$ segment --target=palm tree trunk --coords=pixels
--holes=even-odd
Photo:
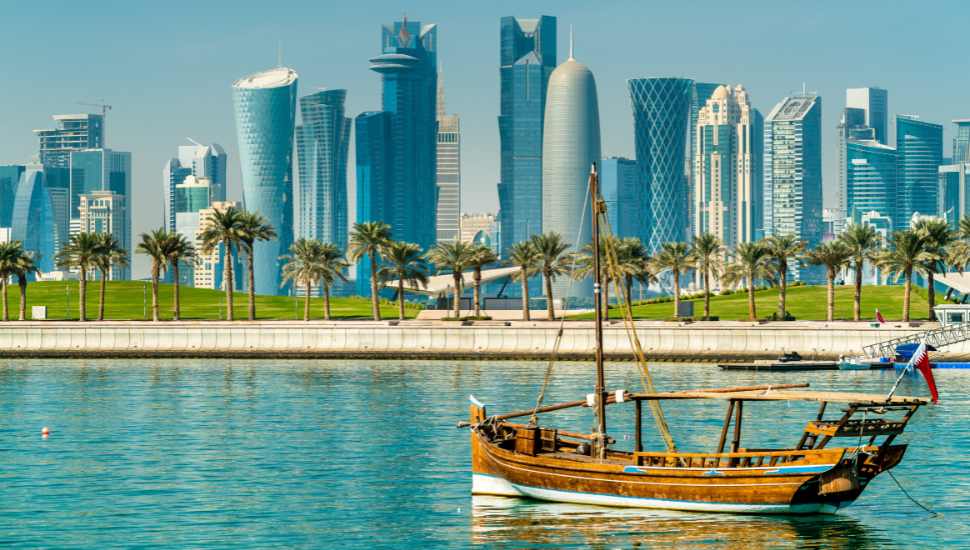
[[[309,323],[310,317],[310,299],[312,292],[312,278],[308,278],[305,285],[306,291],[305,301],[304,316],[304,321]],[[254,313],[254,310],[250,310]]]
[[[632,308],[632,276],[625,276],[625,296],[627,308]]]
[[[98,321],[103,321],[104,319],[105,298],[106,282],[106,275],[104,271],[105,270],[101,270],[100,292],[99,303],[99,308]]]
[[[8,283],[7,276],[4,276],[2,282],[3,306],[3,321],[5,322],[9,321],[7,294],[8,290],[7,289]]]
[[[477,317],[481,315],[480,310],[480,292],[481,268],[475,268],[473,276],[474,287],[473,291],[474,299],[474,315]],[[402,319],[403,317],[403,309],[402,311]]]
[[[555,320],[555,316],[553,302],[553,293],[551,283],[551,275],[544,273],[545,283],[547,299],[547,320],[551,321]]]
[[[460,303],[461,283],[462,279],[460,271],[459,273],[453,273],[454,291],[453,313],[453,317],[458,318],[460,317]]]
[[[523,309],[523,321],[531,321],[530,315],[529,302],[529,298],[528,283],[526,275],[526,270],[523,266],[521,273],[522,283]]]
[[[25,275],[21,275],[18,279],[18,283],[20,288],[20,300],[19,321],[26,321],[26,302],[27,280]]]
[[[86,293],[87,271],[87,266],[83,266],[80,271],[79,286],[79,321],[84,322],[86,321]],[[5,316],[6,314],[6,288],[4,285],[4,300]]]
[[[248,248],[247,259],[248,257],[248,294],[249,305],[248,319],[254,322],[256,313],[254,286],[254,270],[253,247],[251,244]],[[309,293],[307,297],[309,300]]]
[[[783,261],[779,263],[780,271],[779,305],[778,316],[781,320],[785,318],[786,310],[787,271],[787,261]],[[749,283],[749,288],[753,286],[754,282],[752,279]]]
[[[158,322],[159,320],[158,288],[158,282],[160,275],[161,267],[153,262],[152,271],[153,301],[153,322]]]
[[[861,321],[861,296],[862,280],[863,266],[861,262],[856,263],[855,275],[854,308],[854,321]]]
[[[757,320],[756,308],[753,290],[754,277],[754,273],[750,270],[748,276],[748,292],[749,312],[749,316],[751,320]]]
[[[902,322],[908,322],[910,318],[910,296],[912,273],[911,269],[905,272],[904,297],[904,306]]]
[[[372,305],[372,313],[374,321],[380,321],[381,319],[378,300],[377,281],[376,258],[376,253],[374,252],[369,253],[370,259],[371,282]]]
[[[934,288],[935,286],[934,273],[928,272],[927,276],[928,286],[929,320],[930,322],[937,321],[934,309],[935,305],[935,292]]]
[[[836,274],[835,270],[830,268],[828,271],[828,308],[827,321],[830,322],[834,321],[834,300],[835,296],[834,294],[835,278]]]
[[[404,303],[403,296],[404,292],[403,277],[399,276],[398,300],[399,312],[399,320],[405,320]],[[476,288],[476,294],[477,292],[477,286]]]
[[[224,279],[227,295],[227,321],[234,321],[233,290],[232,245],[230,241],[225,240]]]
[[[703,277],[705,298],[704,311],[704,316],[709,318],[710,314],[710,307],[709,272],[705,271]]]
[[[678,317],[680,309],[679,307],[680,301],[680,295],[679,274],[679,270],[672,270],[673,281],[674,289],[674,309],[675,307],[674,317]]]
[[[331,318],[330,312],[329,291],[329,286],[325,283],[323,283],[324,306],[325,310],[325,320],[330,320]]]
[[[179,270],[178,266],[179,260],[172,263],[173,268],[174,282],[173,289],[174,297],[173,320],[178,321],[180,320],[180,308],[179,285]]]

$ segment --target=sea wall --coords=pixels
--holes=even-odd
[[[0,357],[243,357],[266,358],[301,357],[326,358],[505,359],[542,359],[550,357],[559,328],[558,323],[495,323],[485,326],[451,326],[447,323],[396,322],[386,323],[211,322],[106,322],[102,323],[48,322],[6,323],[0,326]],[[697,323],[685,325],[653,322],[637,322],[636,333],[649,360],[687,360],[732,361],[774,358],[785,351],[796,351],[805,356],[832,359],[841,354],[861,354],[864,345],[917,333],[939,325],[885,327],[875,328],[859,323]],[[591,358],[595,330],[591,322],[566,322],[558,354],[564,359],[582,360]],[[629,358],[632,350],[629,333],[616,322],[604,329],[604,353],[611,359]],[[964,342],[942,350],[950,360],[970,356],[970,344]]]

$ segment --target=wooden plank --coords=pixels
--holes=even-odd
[[[719,454],[723,452],[726,441],[728,430],[735,405],[735,401],[731,400],[729,403],[729,407],[727,412],[718,445],[717,452]]]

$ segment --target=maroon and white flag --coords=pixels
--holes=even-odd
[[[885,322],[884,318],[882,316],[878,310],[879,309],[876,309],[877,319],[878,319],[880,323],[884,324]]]
[[[920,345],[914,353],[911,360],[910,364],[922,373],[927,382],[932,398],[934,405],[937,403],[938,395],[936,384],[932,373],[925,342],[921,342]]]

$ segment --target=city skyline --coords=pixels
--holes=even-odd
[[[683,26],[659,27],[648,38],[634,32],[641,17],[685,21],[686,7],[615,5],[629,17],[590,12],[577,3],[539,3],[524,10],[511,3],[499,3],[474,10],[419,2],[406,7],[414,18],[439,24],[444,66],[449,73],[449,111],[463,116],[463,210],[498,210],[499,142],[495,119],[499,112],[499,82],[495,64],[500,17],[552,15],[563,25],[575,22],[577,36],[591,36],[582,42],[584,63],[597,75],[603,125],[603,155],[634,157],[633,134],[624,80],[644,75],[675,74],[705,82],[743,81],[762,111],[807,81],[808,88],[829,99],[822,123],[825,206],[834,206],[836,175],[834,127],[844,107],[841,100],[847,88],[876,86],[893,91],[889,114],[918,113],[924,121],[944,125],[944,140],[948,145],[957,133],[950,120],[966,118],[955,97],[964,77],[939,70],[957,61],[943,39],[956,28],[949,18],[931,33],[919,30],[918,48],[887,43],[888,50],[863,64],[837,58],[838,52],[851,44],[846,31],[853,14],[865,14],[886,31],[902,27],[920,13],[932,13],[921,6],[872,13],[854,5],[819,5],[808,18],[787,21],[783,31],[767,24],[790,10],[762,4],[745,22],[763,29],[735,44],[749,55],[742,66],[704,58],[720,34],[700,32],[691,45],[677,37]],[[398,8],[317,7],[303,4],[296,19],[293,10],[225,10],[223,5],[203,8],[203,13],[218,12],[225,23],[214,30],[153,7],[137,11],[155,23],[135,33],[136,25],[92,38],[111,63],[128,67],[122,78],[94,70],[95,63],[74,59],[72,67],[47,55],[60,39],[39,46],[39,53],[30,59],[12,46],[7,68],[23,67],[28,77],[40,84],[35,90],[10,89],[10,102],[22,105],[3,114],[0,164],[25,164],[38,147],[31,130],[49,127],[52,114],[94,112],[73,102],[101,99],[114,105],[105,122],[108,147],[133,153],[134,234],[158,227],[162,219],[151,199],[157,195],[158,168],[170,155],[169,149],[188,135],[204,143],[224,143],[230,159],[227,200],[242,200],[240,172],[232,113],[225,88],[236,78],[276,64],[282,32],[282,59],[315,85],[349,89],[347,113],[357,113],[380,104],[368,70],[359,68],[359,58],[371,53],[376,24],[400,16]],[[781,59],[767,44],[780,40],[801,40],[820,47],[797,63],[773,64]],[[200,47],[220,59],[186,86],[181,79],[170,79]],[[44,21],[55,36],[60,28],[94,18],[89,11],[67,6]],[[256,37],[232,37],[229,27],[265,24],[270,29]],[[188,33],[195,27],[199,40],[187,45],[163,29],[175,22]],[[27,38],[23,30],[15,29],[1,40],[10,46]],[[319,52],[330,43],[353,55],[332,56]],[[132,10],[119,10],[111,19],[134,22]],[[27,17],[37,10],[21,7],[7,10],[13,16]],[[147,276],[147,265],[137,257],[133,276]],[[351,219],[354,211],[354,177],[348,174]],[[727,8],[710,8],[724,18],[737,18]],[[313,30],[313,47],[300,33],[302,29]],[[563,60],[567,48],[561,40],[556,53]],[[914,63],[932,56],[934,63]],[[701,31],[716,25],[701,22]]]

